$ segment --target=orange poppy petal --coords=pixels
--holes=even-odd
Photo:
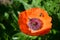
[[[40,8],[33,8],[22,12],[19,14],[19,18],[18,23],[21,31],[26,34],[34,36],[44,35],[48,33],[52,27],[52,23],[51,22],[52,18],[50,17],[46,11]],[[30,28],[29,29],[28,22],[29,24],[30,20],[30,19],[34,19],[35,20],[34,18],[36,18],[36,21],[32,21],[31,22],[37,23],[36,25],[37,25],[37,27],[38,27],[40,28],[36,30],[34,30]],[[38,19],[42,21],[38,21],[40,22],[43,22],[39,24],[40,26],[38,26],[38,25],[37,19],[38,20]],[[33,28],[36,27],[35,25],[34,26]],[[31,25],[31,27],[32,27],[32,26]]]

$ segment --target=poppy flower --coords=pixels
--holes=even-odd
[[[19,17],[18,22],[20,30],[24,33],[28,35],[35,36],[39,36],[40,34],[40,36],[44,35],[48,33],[52,27],[52,23],[51,22],[52,18],[48,15],[47,11],[43,10],[45,9],[37,8],[32,8],[28,10],[26,10],[24,11],[19,14]]]

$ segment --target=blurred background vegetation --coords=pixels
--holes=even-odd
[[[0,40],[60,40],[60,0],[0,0]],[[34,8],[32,7],[39,7],[45,9],[49,14],[52,18],[52,25],[53,23],[51,31],[46,35],[42,36],[30,36],[25,34],[21,32],[20,31],[18,24],[18,13],[28,9],[30,8]]]

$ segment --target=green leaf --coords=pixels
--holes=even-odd
[[[19,40],[23,40],[27,39],[28,35],[26,35],[21,32],[19,33],[15,33],[17,34],[13,35],[12,39],[14,40],[15,39]]]
[[[9,15],[6,11],[4,14],[4,18],[7,19],[9,18]]]
[[[38,38],[36,37],[38,36],[29,36],[29,38],[34,39]]]
[[[32,5],[36,7],[39,7],[39,5],[42,0],[32,0]]]
[[[56,35],[57,31],[53,29],[53,31],[52,29],[54,35],[55,33]]]
[[[38,36],[30,36],[25,34],[21,32],[20,33],[16,33],[18,34],[13,35],[12,39],[15,40],[13,39],[23,40],[34,39],[38,38],[36,37]]]
[[[58,17],[59,21],[60,19],[60,13],[57,13]]]
[[[8,36],[5,32],[4,35],[5,40],[8,40]]]
[[[18,19],[15,13],[14,12],[13,10],[12,13],[12,14],[15,20],[18,21]]]
[[[39,37],[38,40],[41,40],[41,37]]]
[[[4,29],[6,29],[4,25],[1,23],[0,22],[0,26]]]
[[[32,7],[32,6],[28,4],[22,0],[16,0],[18,1],[24,5],[24,7],[26,10]]]

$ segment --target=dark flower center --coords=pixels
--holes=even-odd
[[[33,18],[31,19],[30,19],[28,23],[28,27],[34,30],[36,30],[40,29],[40,28],[42,24],[40,20],[41,19]]]

